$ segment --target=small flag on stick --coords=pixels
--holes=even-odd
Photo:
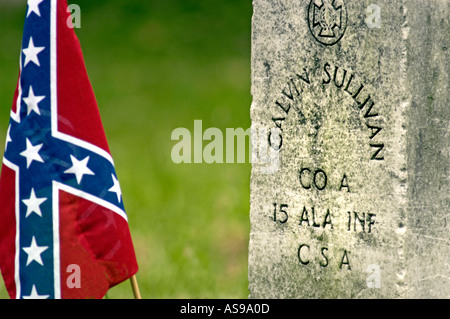
[[[110,287],[135,276],[138,268],[123,202],[121,190],[107,142],[93,91],[86,70],[79,42],[73,29],[68,23],[67,0],[29,0],[26,14],[20,60],[19,79],[15,93],[7,135],[0,181],[0,268],[10,297],[20,299],[42,298],[46,299],[103,298]]]

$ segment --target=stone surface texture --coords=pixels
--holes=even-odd
[[[250,206],[249,283],[250,298],[450,298],[450,242],[449,238],[450,188],[450,109],[448,89],[449,1],[343,0],[255,0],[252,27],[252,129],[273,129],[267,140],[279,159],[276,170],[271,172],[264,171],[265,164],[254,161],[252,169]],[[378,26],[367,20],[375,11],[367,8],[374,4],[380,9]],[[252,138],[253,147],[262,141]],[[333,35],[337,41],[330,45]]]

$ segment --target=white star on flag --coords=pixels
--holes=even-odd
[[[27,17],[29,17],[32,12],[33,12],[40,17],[41,17],[40,13],[39,6],[44,0],[28,0],[28,10]]]
[[[12,140],[10,136],[11,125],[9,125],[7,132],[5,147],[5,152],[6,152],[8,145],[9,142],[12,142]]]
[[[32,86],[30,86],[28,97],[24,97],[23,99],[27,106],[28,112],[27,110],[27,115],[28,115],[33,111],[39,115],[40,115],[40,111],[38,105],[38,103],[42,101],[45,97],[46,96],[35,96]]]
[[[23,296],[23,299],[48,299],[49,297],[49,295],[39,295],[37,292],[35,285],[32,286],[31,294],[28,296]]]
[[[113,181],[113,185],[109,190],[109,192],[113,192],[116,193],[118,202],[120,203],[121,201],[122,192],[121,191],[120,185],[117,179],[114,175],[115,174],[111,174],[112,176]]]
[[[24,67],[26,67],[29,62],[34,62],[37,66],[41,67],[40,66],[39,60],[37,55],[45,49],[45,47],[35,47],[34,44],[32,37],[30,37],[28,48],[22,50],[25,55],[25,60]]]
[[[43,266],[44,265],[41,256],[42,253],[48,249],[48,246],[39,246],[37,245],[35,237],[33,235],[32,240],[30,247],[23,247],[22,249],[27,253],[28,257],[26,266],[28,266],[32,261],[36,261],[38,263]]]
[[[38,198],[36,197],[34,189],[32,188],[30,197],[31,198],[22,200],[22,201],[27,207],[26,218],[33,213],[35,213],[39,216],[42,217],[42,213],[40,209],[40,205],[48,199],[46,198]]]
[[[26,142],[26,150],[19,154],[27,159],[27,167],[28,169],[33,161],[37,161],[43,163],[45,163],[39,154],[40,149],[42,148],[43,144],[41,144],[34,146],[31,143],[27,137]]]
[[[84,175],[95,175],[87,166],[90,157],[88,156],[82,160],[79,160],[72,155],[70,155],[72,163],[72,167],[63,172],[69,174],[75,174],[78,184],[80,184],[82,179]]]

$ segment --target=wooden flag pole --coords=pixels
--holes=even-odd
[[[140,293],[136,276],[137,275],[133,275],[130,280],[131,282],[132,287],[135,300],[136,299],[142,299]]]

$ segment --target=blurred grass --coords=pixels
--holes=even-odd
[[[82,46],[87,68],[97,99],[121,186],[140,268],[137,276],[143,298],[248,298],[247,268],[249,193],[250,164],[174,164],[171,159],[171,132],[179,126],[192,130],[195,118],[203,120],[203,130],[209,127],[228,128],[250,128],[250,38],[251,0],[162,0],[154,1],[120,0],[72,1],[81,7],[81,29],[76,30]],[[9,112],[17,79],[22,30],[25,13],[25,0],[13,5],[11,1],[0,0],[0,141],[4,141],[9,119]],[[109,290],[108,298],[133,298],[130,283],[125,282]],[[3,283],[0,283],[0,298],[7,298]]]

